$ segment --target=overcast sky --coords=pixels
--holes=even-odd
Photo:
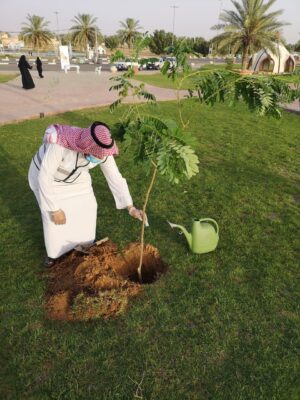
[[[173,28],[173,5],[179,6],[175,11],[175,26],[174,33],[179,36],[202,36],[209,40],[216,33],[209,28],[216,23],[221,9],[232,9],[233,7],[230,0],[125,0],[22,0],[0,0],[0,31],[20,31],[22,23],[25,22],[27,14],[33,14],[44,17],[49,23],[49,29],[57,31],[57,21],[55,11],[59,12],[58,17],[58,24],[60,31],[68,30],[72,24],[71,20],[79,13],[87,13],[97,17],[97,23],[103,34],[108,35],[114,34],[120,27],[119,21],[124,20],[129,17],[139,20],[142,27],[151,33],[156,29],[162,29],[172,32]],[[284,28],[284,36],[289,43],[294,43],[300,40],[300,0],[277,0],[272,10],[284,9],[284,13],[281,19],[292,24]]]

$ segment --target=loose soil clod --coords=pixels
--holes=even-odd
[[[46,311],[48,319],[61,320],[87,320],[101,317],[106,318],[119,314],[125,310],[130,298],[137,296],[142,290],[142,286],[139,282],[137,271],[140,254],[140,243],[132,243],[121,252],[117,251],[117,246],[109,240],[101,244],[90,247],[87,254],[82,253],[75,250],[62,258],[59,262],[52,267],[48,277],[48,283],[46,295]],[[142,271],[143,283],[151,283],[158,279],[166,270],[166,266],[162,261],[156,248],[148,244],[144,248]]]

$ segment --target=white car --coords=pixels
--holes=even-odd
[[[165,62],[168,61],[170,65],[169,66],[170,69],[176,66],[176,57],[162,57],[162,59],[161,57],[159,61],[160,67],[161,68],[162,68]]]
[[[138,63],[132,62],[128,60],[120,61],[115,62],[115,65],[118,71],[126,71],[131,67],[137,66],[140,67],[140,65]]]

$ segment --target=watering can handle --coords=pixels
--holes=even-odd
[[[203,218],[205,219],[200,219],[200,222],[207,222],[205,221],[211,222],[215,225],[216,229],[217,235],[219,235],[219,227],[217,223],[214,219],[208,218]]]

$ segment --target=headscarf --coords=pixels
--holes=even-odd
[[[88,128],[83,128],[57,124],[51,125],[45,130],[44,142],[49,143],[56,143],[71,150],[85,154],[90,154],[97,158],[102,159],[110,155],[118,155],[118,148],[111,136],[109,128],[106,124],[96,121]]]
[[[28,62],[27,61],[25,55],[22,55],[19,60],[18,65],[19,69],[21,67],[26,67],[28,66]]]

